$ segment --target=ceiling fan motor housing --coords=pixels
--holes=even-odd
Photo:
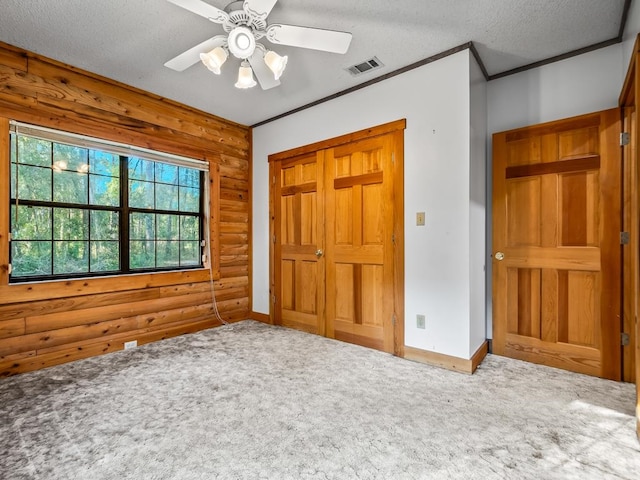
[[[251,15],[243,9],[243,1],[236,1],[228,5],[224,10],[228,13],[229,21],[222,24],[225,31],[229,32],[238,26],[247,26],[253,31],[264,31],[267,26],[266,20],[255,15]]]
[[[250,28],[243,26],[237,26],[229,33],[228,40],[228,46],[229,50],[236,58],[243,59],[249,58],[254,53],[256,46],[255,36]]]

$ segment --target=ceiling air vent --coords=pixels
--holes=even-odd
[[[347,68],[346,70],[350,72],[353,76],[357,76],[370,71],[381,68],[383,65],[377,57],[373,57],[373,58]]]

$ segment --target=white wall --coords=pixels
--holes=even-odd
[[[471,306],[470,251],[470,83],[469,50],[454,55],[271,123],[255,128],[253,134],[253,307],[255,312],[268,313],[269,224],[268,220],[268,155],[403,118],[407,120],[405,135],[405,343],[409,346],[463,358],[470,357],[470,310]],[[415,227],[415,214],[418,210],[426,212],[426,227]],[[416,329],[416,314],[426,315],[426,330]]]
[[[622,61],[622,49],[620,44],[615,45],[492,81],[488,83],[488,125],[490,134],[507,130],[611,108],[616,106],[626,68]]]
[[[486,338],[485,291],[485,284],[486,245],[485,241],[486,225],[486,200],[487,196],[486,183],[486,148],[487,126],[487,83],[474,57],[470,54],[470,189],[469,193],[470,205],[470,279],[471,283],[470,294],[470,334],[469,355],[473,354]]]
[[[623,36],[623,64],[626,68],[629,63],[637,35],[640,30],[640,2],[634,0],[631,5]]]
[[[640,30],[640,2],[634,0],[631,4],[623,36],[623,43],[614,45],[578,56],[492,81],[488,83],[488,118],[489,136],[493,133],[616,107],[637,34]]]

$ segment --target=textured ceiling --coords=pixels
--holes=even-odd
[[[349,51],[342,55],[277,45],[274,50],[290,58],[279,87],[266,91],[257,87],[243,92],[233,87],[237,73],[237,60],[226,62],[221,76],[215,76],[199,63],[181,73],[170,70],[162,65],[168,60],[212,36],[224,33],[222,27],[164,0],[4,0],[0,4],[0,41],[5,42],[154,93],[246,125],[254,124],[473,40],[489,76],[615,38],[620,30],[625,0],[613,0],[278,0],[267,22],[317,27],[352,32],[353,38]],[[379,70],[354,77],[344,69],[376,55],[385,66]],[[204,0],[223,9],[231,0]]]

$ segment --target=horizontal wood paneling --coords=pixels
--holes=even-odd
[[[0,376],[11,375],[122,349],[124,342],[136,339],[139,345],[220,325],[213,312],[212,293],[223,321],[236,321],[250,317],[249,245],[250,241],[250,129],[82,70],[0,43]],[[8,190],[9,186],[8,129],[10,119],[204,160],[210,162],[211,234],[213,282],[209,268],[187,271],[13,285],[8,285]]]
[[[4,364],[1,375],[6,376],[30,371],[93,356],[109,353],[123,349],[124,343],[130,339],[130,335],[115,335],[109,338],[102,338],[95,341],[81,342],[55,350],[45,350],[36,354],[27,354]],[[218,321],[207,316],[207,318],[194,320],[190,319],[185,322],[179,322],[175,324],[162,326],[158,328],[151,328],[136,332],[136,339],[139,345],[205,329],[221,325]]]
[[[13,318],[15,319],[0,320],[0,339],[18,336],[26,334],[25,319],[23,318]]]

